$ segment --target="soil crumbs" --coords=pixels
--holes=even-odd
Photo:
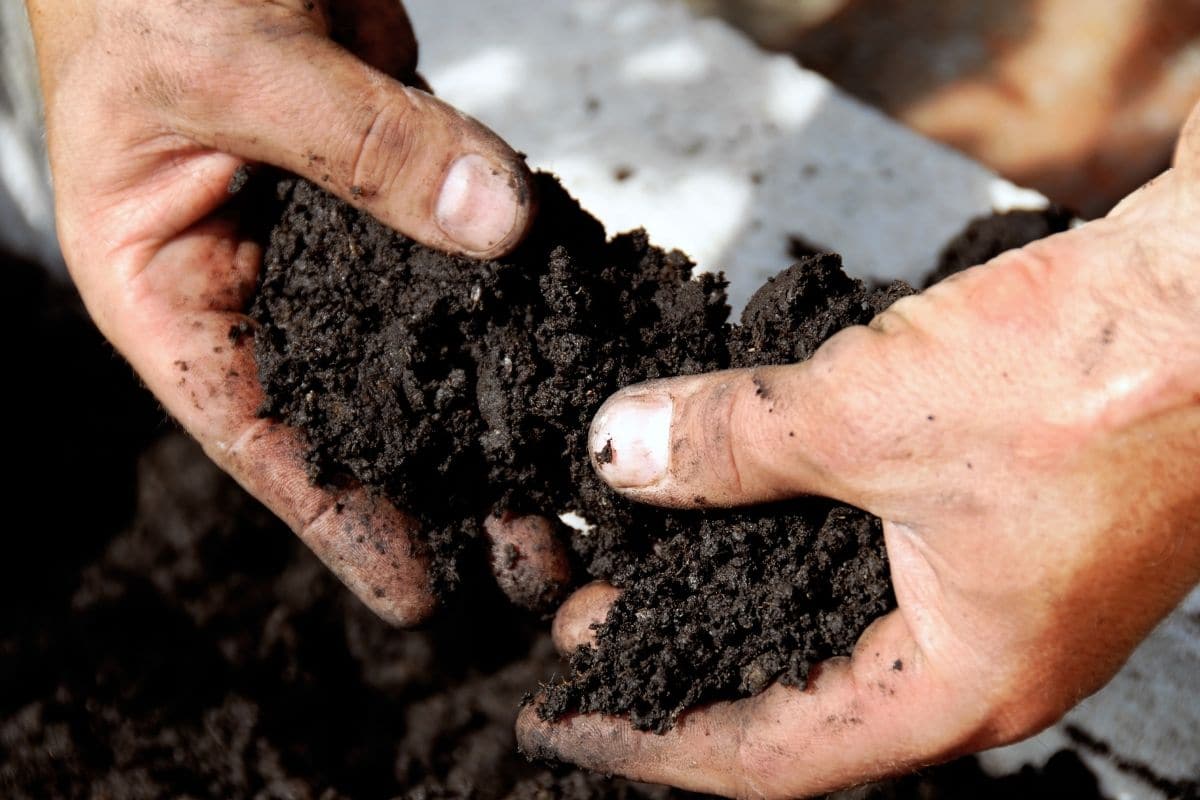
[[[271,235],[261,286],[252,313],[259,323],[255,346],[270,413],[306,431],[314,479],[334,482],[348,476],[382,492],[421,518],[444,595],[460,583],[483,548],[471,547],[484,516],[497,508],[549,516],[573,510],[594,526],[586,535],[570,534],[574,554],[588,574],[624,589],[592,647],[574,657],[569,679],[551,685],[540,710],[549,717],[580,709],[628,715],[639,728],[663,731],[686,708],[707,701],[756,693],[773,680],[802,686],[812,663],[846,652],[869,622],[894,607],[879,521],[863,512],[823,500],[808,499],[748,510],[668,511],[623,501],[596,479],[587,450],[586,429],[602,401],[621,386],[655,377],[798,361],[840,328],[869,319],[910,289],[900,284],[873,291],[842,273],[837,256],[808,257],[770,281],[751,299],[740,326],[731,326],[721,277],[696,276],[684,254],[654,248],[641,230],[606,241],[603,230],[550,176],[541,175],[541,210],[527,244],[509,259],[482,262],[458,258],[415,244],[311,184],[288,178],[277,186],[283,212]],[[764,383],[759,398],[770,407],[779,401]]]

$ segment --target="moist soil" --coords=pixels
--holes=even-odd
[[[926,279],[925,286],[931,285],[953,274],[976,265],[984,264],[1004,252],[1069,229],[1077,215],[1063,206],[1052,204],[1043,210],[1018,210],[976,218],[944,247],[937,266]]]
[[[548,687],[540,711],[549,718],[574,710],[627,715],[638,728],[664,731],[684,709],[702,702],[754,694],[774,680],[802,686],[812,663],[846,652],[869,622],[894,607],[879,520],[861,511],[815,498],[747,510],[670,511],[623,501],[596,479],[587,448],[587,426],[604,399],[623,385],[663,376],[794,362],[808,357],[823,340],[847,325],[864,323],[908,290],[902,283],[875,291],[844,275],[836,255],[810,256],[768,281],[750,301],[739,325],[731,327],[722,278],[694,274],[686,256],[654,247],[642,230],[606,241],[603,229],[549,175],[540,175],[540,210],[528,243],[510,258],[480,263],[419,246],[311,184],[288,177],[276,187],[283,209],[271,235],[253,315],[257,322],[256,353],[270,413],[305,431],[313,478],[326,483],[354,479],[384,494],[420,518],[442,593],[451,593],[486,549],[475,545],[481,520],[495,508],[549,516],[573,510],[593,526],[587,533],[561,531],[587,576],[608,580],[623,591],[595,641],[572,659],[570,675]],[[767,414],[780,402],[766,375],[755,378]],[[612,457],[610,442],[596,457]]]
[[[517,755],[511,728],[520,696],[558,667],[541,619],[502,602],[487,584],[478,582],[424,631],[393,631],[364,608],[268,513],[211,464],[196,445],[174,430],[127,368],[98,337],[73,294],[46,282],[39,268],[0,256],[15,302],[0,324],[4,341],[37,343],[9,348],[16,375],[15,459],[29,468],[9,478],[35,526],[13,532],[0,570],[0,796],[11,798],[188,796],[222,798],[683,798],[691,795],[586,774],[568,767],[529,764]],[[1095,779],[1072,753],[1061,753],[1042,768],[1001,779],[989,779],[970,758],[854,794],[855,798],[1098,797]]]
[[[480,520],[499,510],[556,516],[570,510],[588,521],[588,531],[559,529],[576,562],[576,577],[604,579],[623,590],[590,646],[573,655],[568,675],[545,687],[539,710],[549,720],[576,711],[620,714],[642,729],[664,732],[683,710],[701,703],[756,694],[773,681],[802,687],[813,663],[847,652],[870,621],[895,607],[879,520],[859,510],[813,497],[745,510],[670,511],[624,501],[597,479],[591,461],[613,458],[611,444],[589,454],[586,429],[603,400],[623,385],[664,376],[796,362],[809,357],[833,332],[865,322],[912,289],[900,283],[872,289],[846,275],[836,254],[809,254],[765,284],[751,299],[739,324],[731,326],[722,277],[697,274],[685,255],[652,246],[643,230],[606,239],[603,227],[574,201],[550,174],[536,176],[541,206],[528,241],[509,258],[482,262],[449,255],[414,243],[306,181],[283,177],[275,186],[276,212],[252,315],[258,323],[255,350],[267,399],[262,413],[281,418],[305,432],[311,477],[328,485],[356,481],[384,495],[419,518],[440,594],[451,597],[467,575],[481,575]],[[1053,210],[977,222],[949,247],[938,270],[944,273],[1007,242],[1041,234],[1065,213]],[[765,374],[754,378],[767,414],[780,401]]]

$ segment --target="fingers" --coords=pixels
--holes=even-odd
[[[674,507],[739,505],[769,501],[802,494],[820,494],[863,506],[863,492],[853,481],[853,449],[867,444],[851,425],[855,413],[875,414],[866,405],[876,405],[871,376],[860,370],[861,348],[852,343],[805,363],[789,366],[736,370],[648,382],[621,391],[608,400],[594,418],[588,439],[595,469],[611,486],[636,500]],[[853,330],[855,340],[872,335],[862,328]],[[836,370],[838,380],[827,379]]]
[[[211,437],[217,427],[227,428],[233,420],[225,419],[208,431],[198,427],[188,427],[212,459],[289,526],[322,561],[368,608],[392,625],[410,627],[427,619],[437,606],[429,581],[427,560],[416,539],[416,521],[385,500],[358,487],[334,492],[313,486],[306,475],[302,441],[294,430],[272,420],[242,418],[246,426],[227,440]],[[203,366],[194,379],[204,381]],[[224,414],[218,405],[208,413]]]
[[[295,430],[257,415],[262,399],[252,350],[253,338],[249,320],[238,311],[253,287],[259,256],[258,247],[235,241],[230,223],[216,220],[202,224],[165,246],[132,281],[124,303],[108,307],[106,333],[172,415],[200,442],[209,456],[292,528],[347,586],[375,612],[393,624],[412,625],[428,616],[435,607],[424,556],[416,541],[414,521],[385,502],[357,488],[334,491],[312,486],[307,475],[302,442]]]
[[[891,775],[942,759],[980,743],[975,734],[983,726],[971,704],[965,703],[923,660],[899,613],[893,613],[868,628],[851,659],[837,659],[821,665],[803,691],[776,685],[756,697],[736,702],[717,703],[683,716],[676,727],[662,735],[634,730],[627,721],[598,715],[575,715],[551,724],[540,719],[535,705],[525,707],[517,720],[517,734],[522,750],[533,757],[568,761],[594,771],[619,774],[635,780],[669,784],[683,789],[740,797],[794,797],[815,794]]]
[[[575,591],[563,604],[555,615],[551,631],[553,642],[560,655],[568,656],[581,646],[594,644],[596,633],[594,626],[606,620],[610,607],[620,594],[619,590],[604,581],[594,581]]]
[[[430,246],[480,257],[496,256],[512,249],[522,238],[532,218],[531,178],[522,159],[491,131],[425,92],[404,85],[362,62],[354,55],[314,32],[300,34],[247,55],[243,71],[249,78],[234,88],[212,90],[203,113],[193,108],[179,121],[197,141],[250,160],[267,162],[309,178],[397,230]]]
[[[514,604],[535,611],[546,611],[552,608],[562,597],[570,583],[571,571],[565,548],[550,521],[540,516],[517,516],[507,512],[484,519],[484,530],[491,544],[491,566],[499,587]]]

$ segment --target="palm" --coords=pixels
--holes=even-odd
[[[261,262],[261,246],[242,232],[239,220],[226,211],[227,185],[241,161],[216,152],[163,152],[161,160],[138,162],[147,172],[128,181],[138,201],[169,212],[139,217],[112,236],[118,218],[99,214],[94,223],[120,245],[96,263],[122,276],[112,296],[95,313],[107,336],[119,348],[170,413],[198,439],[208,454],[295,530],[338,576],[388,620],[401,624],[426,616],[433,606],[423,563],[409,539],[416,528],[404,515],[357,490],[334,493],[309,485],[297,432],[258,415],[262,399],[252,348],[251,322],[244,312],[255,286]],[[175,173],[175,179],[156,179],[156,169]],[[89,279],[78,275],[82,287]]]

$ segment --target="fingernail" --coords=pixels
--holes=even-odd
[[[487,251],[506,239],[512,233],[517,221],[519,205],[512,174],[477,153],[460,156],[449,168],[445,176],[435,210],[436,223],[446,235],[466,250],[474,252]]]
[[[670,434],[673,406],[670,396],[662,392],[616,398],[607,402],[594,419],[590,433],[590,447],[593,463],[602,478],[615,488],[642,488],[656,483],[666,475],[669,461]]]

